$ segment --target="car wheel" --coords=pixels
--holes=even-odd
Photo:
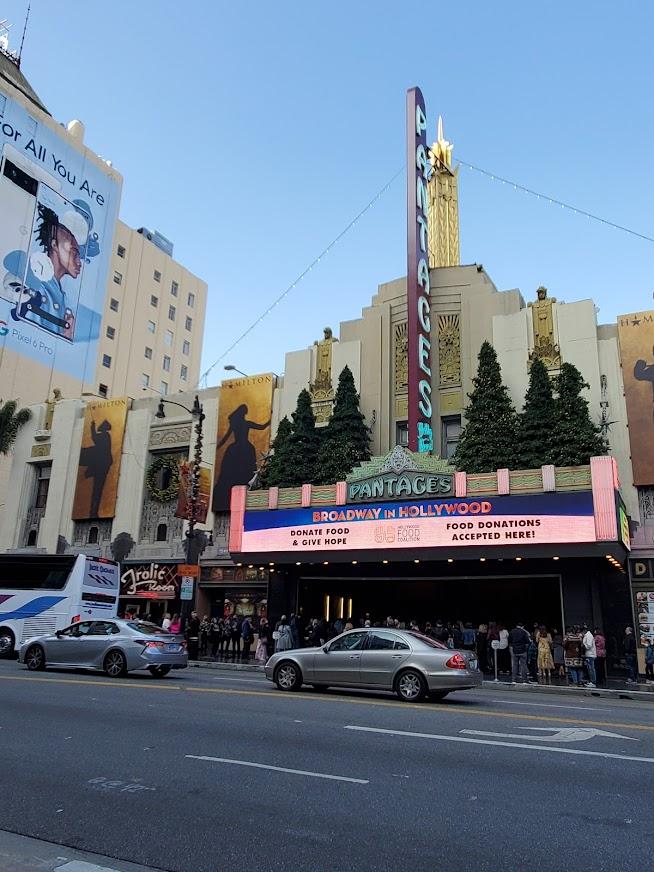
[[[8,658],[12,656],[14,652],[15,642],[15,638],[13,633],[8,627],[0,627],[0,658]]]
[[[45,669],[45,653],[43,649],[40,645],[32,645],[26,652],[24,660],[25,664],[30,671],[40,671]]]
[[[440,701],[444,699],[449,693],[449,691],[433,691],[429,693],[429,698],[434,701]]]
[[[161,678],[166,676],[171,670],[171,666],[165,665],[161,665],[157,666],[152,666],[148,668],[152,676],[156,678]]]
[[[295,691],[299,690],[303,682],[301,670],[296,664],[289,661],[286,661],[279,664],[276,668],[274,674],[274,680],[279,690],[291,691]]]
[[[407,702],[418,702],[425,698],[427,690],[426,683],[422,675],[418,672],[414,670],[407,670],[399,674],[396,680],[395,687],[396,693],[400,700]]]
[[[127,670],[126,660],[124,654],[118,650],[113,650],[106,655],[104,661],[104,672],[110,677],[114,678],[121,677],[126,674]]]

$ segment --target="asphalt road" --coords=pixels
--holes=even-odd
[[[0,804],[0,829],[164,870],[206,872],[221,870],[397,870],[536,870],[653,868],[652,786],[654,775],[654,705],[562,694],[540,695],[522,687],[513,691],[485,690],[456,693],[440,704],[405,705],[389,696],[338,692],[281,694],[258,674],[193,669],[155,681],[148,675],[116,680],[77,672],[28,673],[18,663],[0,663],[0,739],[3,795]]]

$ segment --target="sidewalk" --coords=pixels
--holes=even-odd
[[[532,684],[522,685],[513,685],[509,677],[503,675],[497,683],[490,677],[484,676],[484,687],[510,692],[521,692],[526,690],[544,693],[563,693],[584,696],[602,696],[623,699],[637,699],[642,701],[654,703],[654,686],[640,682],[636,684],[629,684],[625,681],[609,678],[605,686],[595,688],[577,687],[568,686],[564,680],[554,678],[551,685]],[[263,674],[263,665],[255,664],[252,657],[248,663],[233,660],[229,658],[218,658],[204,657],[197,661],[189,661],[189,667],[213,669],[227,671],[245,671]]]

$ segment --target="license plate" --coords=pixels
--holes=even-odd
[[[168,652],[175,653],[179,653],[181,650],[181,646],[175,643],[171,643],[167,645],[166,649]]]

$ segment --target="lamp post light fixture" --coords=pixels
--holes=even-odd
[[[236,372],[245,377],[249,377],[249,375],[245,373],[233,365],[225,365],[223,370]]]

